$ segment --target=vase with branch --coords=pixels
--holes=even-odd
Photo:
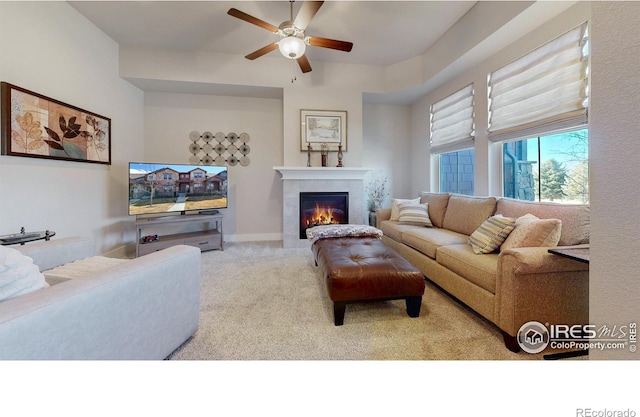
[[[389,195],[388,184],[387,178],[384,174],[376,173],[369,178],[366,188],[368,198],[369,220],[369,225],[376,226],[376,220],[375,211],[381,208],[385,200]]]

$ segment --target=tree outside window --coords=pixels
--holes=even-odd
[[[589,203],[588,170],[588,130],[583,129],[574,131],[538,137],[504,144],[503,149],[503,178],[504,196],[518,199],[534,201],[551,201],[567,203]]]

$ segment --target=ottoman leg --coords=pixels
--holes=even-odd
[[[422,300],[422,296],[412,296],[406,298],[406,305],[407,313],[410,317],[414,318],[419,317],[421,306]]]
[[[333,309],[334,307],[334,322],[335,326],[339,326],[343,325],[346,306],[346,302],[334,302]]]

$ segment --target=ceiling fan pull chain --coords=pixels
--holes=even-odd
[[[292,80],[291,78],[291,83],[293,84],[296,80],[297,82],[297,78],[295,74],[296,69],[296,65],[295,60],[291,60],[294,70],[293,69],[294,73]]]

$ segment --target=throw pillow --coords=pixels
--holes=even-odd
[[[451,195],[448,201],[443,223],[443,228],[469,236],[487,219],[494,215],[496,201],[496,197],[481,197],[458,195]]]
[[[448,193],[438,193],[420,192],[420,204],[428,203],[429,216],[434,226],[435,227],[442,228],[447,207],[450,196]]]
[[[474,253],[479,254],[491,253],[498,249],[515,227],[516,219],[512,218],[504,217],[501,215],[495,215],[484,221],[472,234],[469,238],[468,243],[471,244]]]
[[[33,264],[33,260],[15,249],[4,246],[0,246],[0,301],[8,299],[50,286],[46,282],[44,276],[39,270],[37,266]]]
[[[399,217],[399,204],[419,204],[420,202],[420,197],[413,199],[392,199],[391,202],[391,209],[390,220],[394,221],[398,221]]]
[[[434,227],[429,217],[428,212],[428,204],[417,204],[413,203],[411,204],[399,204],[399,216],[398,221],[400,224],[411,225],[423,226],[428,227]]]
[[[527,214],[520,217],[516,220],[514,229],[501,246],[501,251],[513,248],[528,247],[552,247],[557,246],[561,234],[562,224],[560,220],[556,219],[541,219],[531,214]]]

